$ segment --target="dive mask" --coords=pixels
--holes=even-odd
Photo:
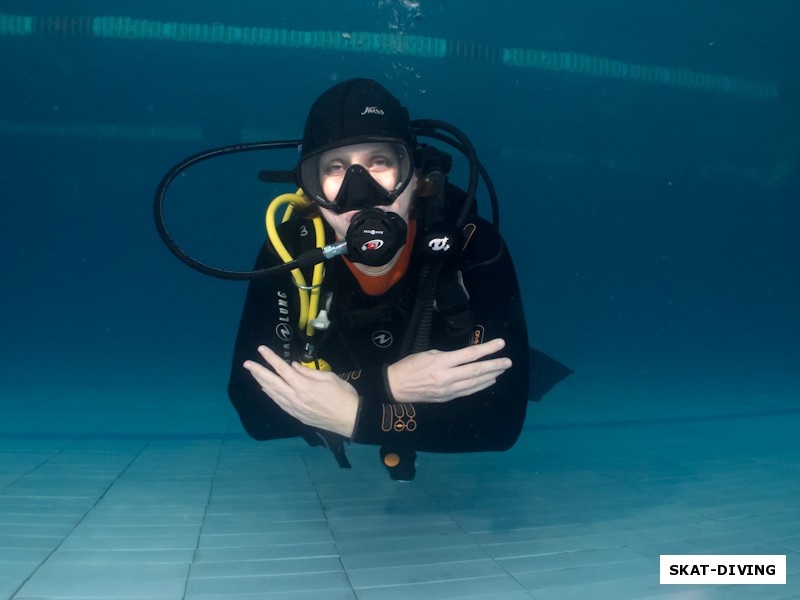
[[[326,149],[304,158],[297,169],[298,184],[307,196],[320,206],[338,214],[350,211],[391,205],[409,184],[413,175],[413,152],[405,142],[394,140],[367,140],[363,142]],[[326,187],[334,197],[330,201],[325,193]],[[385,187],[387,181],[394,184],[390,190]]]

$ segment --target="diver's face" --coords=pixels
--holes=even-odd
[[[364,167],[375,180],[387,191],[393,191],[399,182],[400,171],[396,152],[390,144],[378,143],[362,143],[333,149],[321,154],[319,167],[320,183],[327,199],[332,202],[336,197],[342,185],[345,173],[349,167],[356,164]],[[408,222],[412,202],[417,180],[414,174],[409,184],[391,205],[375,207],[388,212],[395,212]],[[323,217],[334,230],[339,238],[344,238],[352,219],[361,210],[355,210],[337,214],[327,208],[319,207]]]
[[[340,147],[325,152],[320,156],[319,173],[321,187],[326,197],[330,202],[334,201],[341,187],[348,168],[354,165],[359,165],[365,168],[373,178],[388,192],[392,191],[397,185],[399,181],[399,160],[392,145],[381,143],[364,143]]]

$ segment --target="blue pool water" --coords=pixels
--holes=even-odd
[[[375,0],[368,3],[287,2],[187,3],[29,3],[6,0],[0,4],[0,130],[3,266],[0,414],[0,598],[587,598],[800,598],[797,423],[800,419],[800,243],[800,110],[798,8],[789,2],[673,2],[665,4],[622,1],[511,2]],[[152,222],[152,196],[163,173],[181,158],[204,149],[258,139],[297,139],[310,102],[334,81],[373,76],[401,98],[414,117],[446,119],[470,135],[499,192],[502,230],[517,264],[532,343],[576,371],[530,411],[522,439],[510,453],[422,457],[418,479],[403,487],[387,479],[371,448],[351,447],[353,471],[339,471],[328,455],[291,441],[256,444],[245,437],[224,393],[245,284],[209,279],[183,266],[161,244]],[[197,180],[179,181],[168,218],[182,244],[225,267],[247,269],[258,247],[268,192],[254,177],[263,159],[244,156],[197,169]],[[661,554],[786,554],[786,586],[660,586],[657,565]],[[139,39],[134,23],[185,24],[282,30],[289,36],[275,44]],[[552,62],[518,67],[502,59],[512,49],[538,51]],[[451,53],[397,51],[402,40],[443,42]],[[326,43],[303,44],[301,32],[324,32]]]

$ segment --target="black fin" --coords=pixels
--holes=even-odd
[[[543,353],[533,348],[529,348],[529,400],[537,402],[558,383],[574,372],[569,368]]]

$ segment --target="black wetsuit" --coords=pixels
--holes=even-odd
[[[497,379],[497,383],[478,393],[443,403],[398,403],[392,399],[385,381],[385,367],[401,358],[400,351],[414,302],[421,269],[414,250],[406,275],[385,294],[375,297],[365,294],[340,257],[327,262],[321,307],[328,292],[332,294],[329,315],[332,324],[327,331],[317,331],[314,337],[318,356],[330,364],[333,372],[353,384],[361,399],[352,441],[404,451],[449,452],[497,451],[509,449],[517,440],[525,418],[528,396],[528,335],[514,265],[498,232],[485,220],[471,216],[466,226],[468,242],[450,272],[450,281],[458,281],[460,271],[474,317],[474,325],[454,332],[438,309],[448,301],[440,296],[431,321],[430,348],[447,351],[500,337],[506,341],[506,347],[499,355],[511,357],[514,365]],[[248,434],[259,440],[301,436],[313,444],[317,431],[290,416],[269,399],[241,364],[247,359],[261,361],[256,348],[262,343],[288,359],[296,359],[304,344],[297,331],[298,307],[297,292],[288,275],[253,280],[249,287],[235,347],[228,393]],[[301,235],[310,222],[296,217],[278,228],[285,244],[312,237]],[[281,263],[268,243],[257,258],[257,269]]]

